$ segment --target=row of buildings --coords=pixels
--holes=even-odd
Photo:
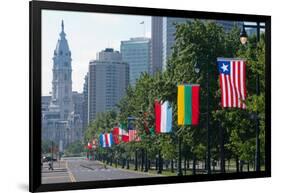
[[[175,41],[174,34],[176,29],[174,24],[189,21],[189,19],[182,18],[162,17],[152,17],[151,24],[151,38],[143,37],[133,37],[128,40],[124,40],[120,42],[120,52],[111,48],[106,48],[96,54],[96,59],[90,60],[88,71],[85,77],[83,88],[83,93],[79,93],[72,91],[72,79],[71,52],[68,46],[68,43],[65,37],[64,26],[62,21],[62,30],[53,57],[53,69],[52,92],[52,96],[42,96],[42,140],[51,140],[61,145],[61,149],[66,148],[69,144],[77,140],[82,140],[84,131],[88,124],[95,119],[98,113],[105,112],[114,108],[119,101],[124,95],[129,84],[134,86],[141,73],[146,72],[154,75],[156,72],[165,70],[167,61],[172,51],[172,47]],[[225,21],[217,21],[227,30],[231,29],[236,23]]]

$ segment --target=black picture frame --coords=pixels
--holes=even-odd
[[[271,17],[263,15],[252,15],[244,14],[222,13],[194,11],[164,9],[137,7],[114,6],[102,5],[58,2],[36,1],[29,2],[30,19],[30,31],[29,35],[30,43],[30,98],[29,97],[30,110],[29,119],[30,124],[29,167],[29,190],[30,192],[71,190],[114,187],[135,186],[143,185],[162,184],[221,180],[269,177],[271,176]],[[206,174],[202,175],[186,176],[160,177],[136,179],[117,180],[88,182],[65,183],[51,184],[41,184],[41,128],[41,41],[41,16],[42,10],[56,10],[88,12],[105,13],[112,13],[138,15],[160,16],[181,17],[204,19],[247,21],[258,22],[256,21],[265,22],[266,46],[266,56],[265,60],[266,70],[266,85],[265,87],[266,113],[265,121],[266,125],[265,140],[265,171],[241,173]]]

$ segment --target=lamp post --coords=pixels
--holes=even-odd
[[[256,130],[255,128],[256,136],[256,143],[255,160],[255,167],[256,171],[260,171],[260,137],[259,139],[260,130],[259,115],[258,110],[257,110],[254,117],[255,117],[256,126],[255,124]],[[246,44],[248,40],[248,36],[245,30],[245,28],[255,28],[257,33],[257,42],[261,41],[260,40],[260,30],[265,28],[265,26],[261,26],[260,23],[261,22],[256,22],[256,24],[243,24],[243,26],[242,30],[240,34],[240,42],[244,45]],[[259,96],[260,92],[260,86],[259,75],[257,72],[256,79],[256,95]]]
[[[210,174],[211,174],[211,168],[210,164],[211,160],[210,143],[210,124],[209,107],[209,66],[207,61],[207,71],[206,75],[207,81],[207,99],[206,97],[207,103],[206,116],[207,126],[206,124],[207,130],[207,164],[207,173]],[[200,72],[200,64],[196,63],[194,66],[194,70],[196,74],[199,74]]]
[[[181,137],[179,134],[178,139],[178,146],[179,156],[177,170],[177,176],[182,176],[183,175],[182,171],[181,162],[182,158],[181,143]],[[158,167],[160,167],[159,165]]]

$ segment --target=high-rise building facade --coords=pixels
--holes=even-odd
[[[62,20],[60,37],[57,43],[56,47],[54,51],[52,75],[53,75],[52,84],[52,94],[50,97],[42,96],[42,140],[50,140],[55,142],[55,144],[62,144],[64,149],[71,143],[77,140],[82,140],[82,122],[78,110],[79,109],[76,105],[78,105],[76,98],[75,99],[75,104],[73,103],[72,80],[71,51],[70,51],[64,30],[64,24]],[[74,106],[77,107],[75,111]]]
[[[162,71],[162,65],[163,67],[162,60],[162,51],[163,47],[162,36],[163,31],[162,29],[163,21],[163,17],[157,16],[152,16],[151,21],[151,62],[150,73],[153,74],[154,74],[159,71]]]
[[[234,26],[237,26],[240,30],[243,25],[243,22],[234,21],[220,20],[216,20],[216,22],[217,24],[222,26],[224,29],[224,30],[228,32],[231,31]]]
[[[190,21],[190,19],[185,18],[167,17],[163,17],[162,32],[162,37],[163,35],[162,42],[162,66],[163,64],[162,68],[163,72],[166,68],[167,62],[172,52],[172,48],[175,42],[176,24],[179,24],[184,23],[188,21]]]
[[[90,61],[88,79],[88,124],[95,119],[98,113],[105,112],[114,109],[119,101],[124,95],[126,91],[128,85],[129,79],[129,68],[127,63],[123,61],[121,53],[110,48],[108,48],[98,53],[96,60]]]
[[[83,117],[83,121],[82,126],[84,131],[87,128],[88,124],[88,74],[89,74],[88,72],[84,78],[83,93],[83,112],[84,116]]]
[[[172,53],[172,48],[175,42],[176,24],[186,23],[187,22],[192,21],[192,19],[184,18],[167,17],[163,17],[162,32],[162,70],[165,70],[166,68],[167,62]],[[243,23],[241,22],[231,21],[219,20],[213,21],[215,22],[223,27],[225,31],[229,32],[236,24],[238,26],[236,27],[241,27]],[[154,50],[152,48],[152,56]],[[207,21],[212,21],[210,20],[204,20]]]
[[[140,76],[142,72],[149,72],[150,65],[151,61],[151,42],[150,38],[140,37],[136,38],[130,38],[130,40],[122,41],[121,42],[121,48],[120,48],[122,56],[122,60],[128,63],[129,67],[129,79],[130,85],[134,86],[136,82],[136,81]]]

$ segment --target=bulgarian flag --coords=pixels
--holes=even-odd
[[[178,125],[197,125],[199,122],[199,100],[200,96],[199,93],[200,89],[200,85],[196,84],[181,84],[179,85],[178,86],[177,102],[178,114]]]
[[[160,101],[155,100],[155,105],[154,103],[155,109],[155,130],[157,134],[160,133],[167,133],[171,132],[172,128],[172,108],[169,103],[170,102],[166,101],[164,103],[158,102]]]

